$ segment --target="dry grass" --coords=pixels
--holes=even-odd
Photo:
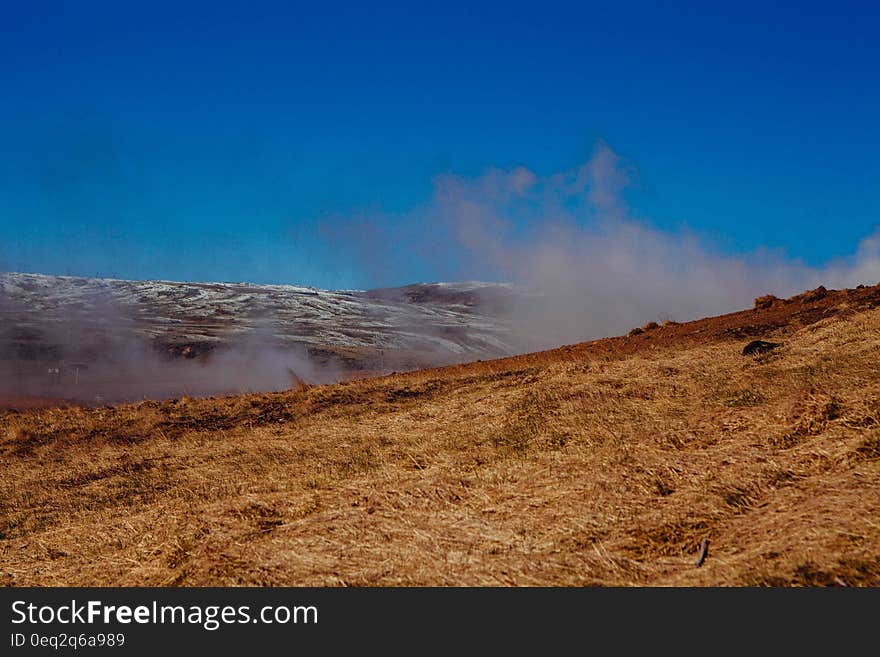
[[[528,357],[310,388],[291,393],[130,405],[103,409],[59,409],[0,415],[0,579],[18,585],[880,585],[880,310],[861,310],[802,325],[781,324],[761,335],[782,338],[783,347],[756,358],[744,358],[738,335],[698,343],[658,344],[625,353],[568,348]],[[703,538],[712,540],[708,559],[700,569],[693,563]],[[686,330],[688,325],[648,326],[647,335]]]

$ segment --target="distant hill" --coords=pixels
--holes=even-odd
[[[311,382],[323,382],[372,373],[398,371],[515,353],[518,349],[505,316],[506,303],[523,294],[508,285],[475,282],[420,284],[370,291],[331,291],[299,286],[113,280],[9,273],[0,276],[0,372],[6,371],[6,393],[14,377],[19,396],[58,396],[76,399],[130,399],[177,394],[275,390],[287,387],[286,367],[292,367]],[[244,383],[240,384],[225,374],[218,378],[210,366],[220,360],[224,370],[235,369]],[[166,367],[168,361],[177,361],[174,369]],[[57,376],[46,373],[60,366]]]

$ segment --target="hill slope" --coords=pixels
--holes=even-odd
[[[57,409],[0,415],[0,559],[6,584],[20,585],[880,585],[880,287],[834,292],[816,291],[785,301],[764,299],[756,309],[680,325],[650,326],[626,336],[517,357],[264,395],[156,402],[92,409]],[[742,347],[756,336],[782,345],[758,356],[742,356]],[[708,556],[700,568],[694,562],[703,539],[711,540]]]

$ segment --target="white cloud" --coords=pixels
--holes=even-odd
[[[428,240],[440,235],[452,235],[452,244],[431,244],[434,251],[446,252],[476,269],[532,289],[539,293],[534,301],[513,310],[531,346],[546,346],[618,333],[651,320],[668,317],[684,320],[748,308],[754,297],[768,292],[784,297],[824,283],[827,287],[851,287],[861,283],[873,284],[880,280],[880,231],[862,241],[853,257],[829,263],[826,267],[808,267],[796,261],[760,252],[738,257],[720,254],[690,234],[660,231],[632,218],[622,195],[632,179],[632,168],[606,144],[599,142],[591,159],[577,170],[541,177],[522,167],[507,171],[495,168],[474,179],[448,175],[436,178],[434,197],[429,207],[409,219],[434,228]]]

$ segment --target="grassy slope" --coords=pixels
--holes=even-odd
[[[11,585],[585,585],[810,585],[823,584],[880,585],[880,309],[842,297],[655,329],[629,338],[602,341],[534,355],[276,394],[131,405],[102,409],[60,409],[0,415],[0,579]],[[782,348],[755,359],[739,355],[746,336],[757,333],[782,341]],[[693,563],[701,539],[711,539],[710,555],[701,569]]]

